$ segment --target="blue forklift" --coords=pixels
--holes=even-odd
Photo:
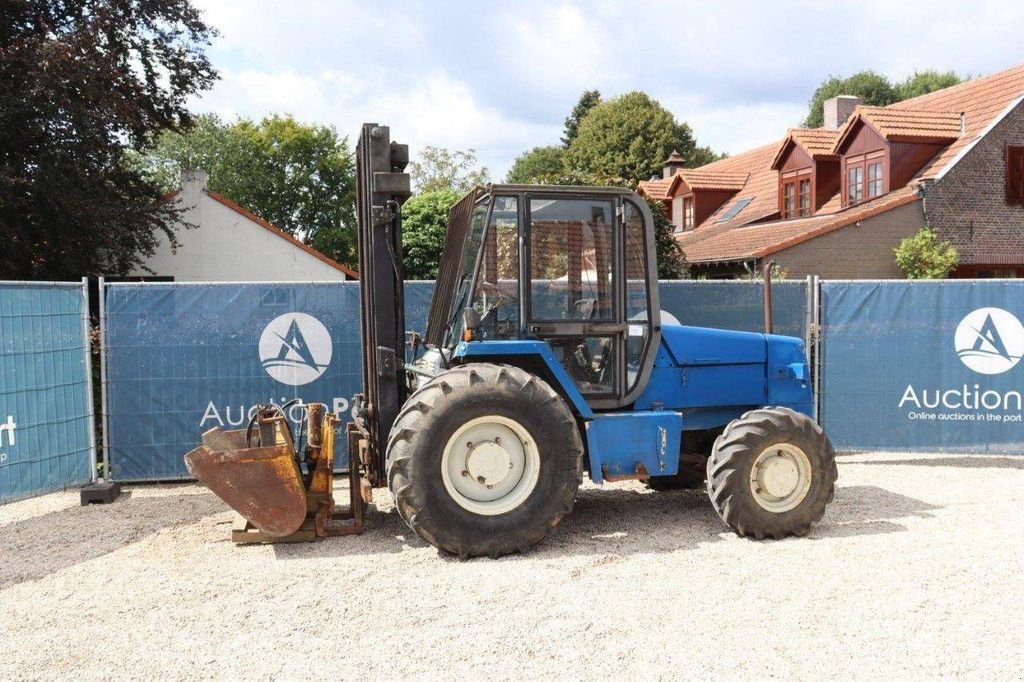
[[[833,447],[812,415],[812,388],[805,349],[799,338],[665,324],[659,304],[653,218],[646,201],[624,188],[494,184],[476,188],[453,206],[425,332],[407,334],[403,314],[401,205],[410,193],[407,146],[391,142],[387,126],[365,124],[357,148],[364,391],[354,399],[353,420],[348,426],[351,506],[341,514],[335,510],[328,475],[332,461],[329,442],[334,426],[322,409],[310,410],[309,440],[302,458],[280,411],[271,406],[256,416],[245,435],[204,433],[204,445],[186,456],[191,471],[250,521],[238,542],[301,539],[360,530],[369,487],[388,485],[401,519],[424,541],[463,558],[524,552],[547,536],[571,510],[584,474],[594,482],[637,480],[656,490],[706,487],[711,504],[726,525],[741,536],[763,539],[806,534],[832,500],[837,473]],[[355,523],[331,532],[331,518],[349,518]],[[290,503],[289,522],[275,524]]]

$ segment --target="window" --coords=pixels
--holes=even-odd
[[[484,250],[474,287],[472,306],[481,317],[480,328],[483,339],[514,337],[518,329],[519,291],[518,224],[518,200],[514,197],[496,197],[484,238]]]
[[[867,195],[870,198],[879,196],[883,194],[883,164],[880,162],[872,162],[867,167],[867,176],[868,180]]]
[[[793,181],[784,183],[783,190],[783,218],[788,219],[796,216],[796,182]]]
[[[682,230],[688,230],[694,228],[694,200],[691,196],[683,199],[683,209]]]
[[[780,190],[780,212],[783,219],[792,219],[809,216],[813,213],[812,168],[803,168],[784,172],[780,176],[781,185]]]
[[[799,213],[800,217],[806,217],[811,215],[811,182],[809,178],[800,180],[799,185]]]
[[[1009,146],[1007,149],[1007,174],[1006,181],[1007,203],[1011,205],[1024,205],[1024,146]]]
[[[531,313],[533,320],[607,320],[613,318],[612,274],[613,252],[612,227],[614,223],[613,207],[611,201],[574,199],[535,199],[530,199],[530,276]]]
[[[618,336],[609,335],[607,330],[587,329],[596,323],[612,321],[621,313],[615,306],[613,267],[615,257],[613,228],[616,223],[612,202],[608,200],[559,198],[547,199],[529,199],[530,317],[528,328],[530,333],[546,340],[554,355],[584,395],[614,396],[620,384],[619,357],[622,345]]]
[[[645,355],[650,334],[649,325],[649,296],[647,274],[647,248],[641,211],[630,201],[626,201],[624,207],[626,298],[627,338],[627,384],[626,389],[627,393],[635,387]]]
[[[847,199],[849,204],[853,204],[861,202],[864,197],[864,167],[858,164],[857,166],[849,167],[847,171]]]
[[[677,232],[683,229],[683,199],[681,196],[673,198],[672,203],[672,213],[671,222]]]
[[[844,162],[846,171],[845,179],[844,206],[851,206],[876,197],[882,196],[887,191],[885,174],[886,158],[886,150],[882,149],[855,156],[847,157]]]
[[[745,197],[738,200],[723,214],[716,220],[716,224],[727,222],[733,218],[749,204],[753,199],[753,197]]]

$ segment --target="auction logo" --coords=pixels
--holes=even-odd
[[[259,354],[263,367],[271,377],[282,383],[294,386],[308,384],[321,376],[329,365],[332,357],[332,342],[327,328],[316,318],[308,314],[292,312],[279,316],[270,322],[262,333],[259,343]]]
[[[963,318],[956,330],[954,340],[955,348],[960,359],[967,368],[979,373],[990,375],[1003,373],[1014,367],[1024,355],[1024,327],[1014,315],[1000,308],[987,307],[975,310]]]

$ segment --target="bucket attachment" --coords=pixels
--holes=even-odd
[[[232,532],[232,539],[238,543],[290,542],[311,541],[318,537],[358,533],[362,531],[365,501],[357,454],[350,458],[351,506],[335,511],[333,492],[334,431],[339,421],[326,413],[326,407],[321,404],[306,405],[307,441],[304,460],[300,460],[284,410],[276,405],[260,406],[247,429],[228,431],[215,428],[203,433],[201,445],[184,456],[188,471],[245,519],[245,526]],[[352,520],[348,525],[329,523],[341,519]],[[301,463],[306,465],[306,474],[302,472]]]

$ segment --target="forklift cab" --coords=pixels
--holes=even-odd
[[[652,216],[646,203],[630,190],[618,188],[506,185],[490,185],[476,188],[453,207],[428,321],[426,342],[449,354],[459,342],[481,343],[516,340],[543,340],[593,409],[614,409],[631,403],[645,387],[661,335]]]

